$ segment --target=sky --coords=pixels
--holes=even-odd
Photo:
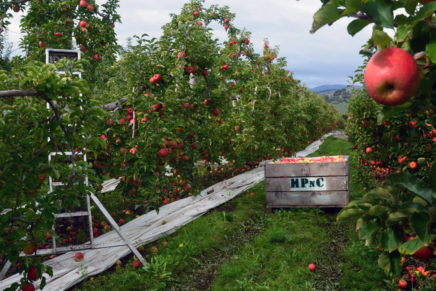
[[[352,38],[348,33],[346,28],[351,19],[342,19],[331,26],[325,26],[312,35],[310,31],[314,14],[321,5],[320,0],[205,0],[205,7],[215,4],[229,6],[231,12],[237,15],[232,23],[240,29],[244,28],[252,33],[251,41],[257,53],[262,53],[264,40],[268,39],[270,47],[279,46],[279,57],[286,57],[289,70],[294,73],[294,77],[310,88],[326,84],[350,84],[349,78],[364,61],[358,52],[370,37],[371,31],[370,25]],[[129,37],[145,33],[152,37],[160,38],[162,32],[161,27],[170,20],[169,13],[179,13],[182,7],[188,0],[165,0],[155,1],[133,0],[120,0],[119,12],[122,23],[117,23],[115,29],[120,44],[125,45]],[[20,36],[19,21],[20,13],[15,15],[9,28],[8,39],[13,45],[14,54],[19,54],[18,44]],[[214,35],[222,41],[225,36],[225,31],[222,27],[218,27]],[[97,0],[96,3],[101,3],[105,0]]]

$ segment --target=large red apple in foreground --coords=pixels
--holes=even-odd
[[[366,88],[370,96],[378,103],[385,105],[391,106],[403,104],[413,96],[419,85],[420,77],[418,65],[412,55],[399,48],[392,47],[377,52],[368,62],[364,75],[364,80]]]

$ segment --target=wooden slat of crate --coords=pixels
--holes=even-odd
[[[291,177],[285,177],[273,178],[269,177],[271,178],[266,179],[266,183],[265,187],[267,192],[276,192],[274,191],[283,192],[290,192],[290,181]],[[337,191],[348,190],[348,181],[347,176],[325,176],[323,183],[325,183],[327,187],[327,190],[333,191]]]
[[[265,178],[274,177],[307,176],[335,176],[348,175],[348,160],[343,162],[321,163],[291,163],[277,164],[267,163],[265,166]]]
[[[319,191],[315,192],[266,192],[266,200],[267,208],[301,207],[311,206],[312,207],[345,207],[349,202],[349,191]]]

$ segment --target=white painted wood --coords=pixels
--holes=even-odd
[[[76,211],[78,212],[64,213],[54,214],[55,218],[60,218],[73,217],[88,216],[88,212],[86,211]]]
[[[10,261],[8,259],[4,265],[1,271],[0,272],[0,280],[3,280],[4,277],[8,271],[11,266],[12,265]]]
[[[264,170],[262,166],[211,186],[205,189],[198,195],[185,198],[160,207],[159,213],[152,211],[121,226],[120,230],[132,242],[135,247],[149,243],[174,232],[181,227],[194,220],[208,211],[230,200],[260,182],[264,180]],[[69,252],[44,262],[53,268],[53,277],[46,276],[47,284],[43,290],[61,291],[71,287],[88,277],[97,275],[114,265],[117,260],[129,254],[131,250],[126,246],[84,250],[84,260],[80,262],[74,262],[75,252]],[[109,243],[114,244],[123,244],[122,238],[114,231],[110,231],[94,239],[95,245]],[[22,278],[18,273],[0,282],[0,290],[5,289]],[[308,155],[316,150],[321,143],[316,141],[317,146],[310,145],[303,151],[296,154],[298,156]],[[40,282],[36,281],[34,285],[38,288]],[[208,194],[212,189],[213,193]]]
[[[102,183],[102,188],[100,192],[100,193],[104,193],[114,191],[120,182],[121,180],[121,178],[117,178],[116,180],[115,178],[113,179],[107,180]]]
[[[126,238],[120,229],[119,226],[112,217],[103,205],[96,196],[92,193],[89,194],[93,201],[97,206],[109,222],[112,227],[118,234],[124,242],[140,261],[143,266],[146,268],[147,264],[142,256],[136,248],[132,244],[128,238]]]

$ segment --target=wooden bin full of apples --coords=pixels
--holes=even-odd
[[[349,202],[349,163],[348,156],[324,156],[320,157],[309,157],[283,158],[270,162],[265,165],[266,208],[269,213],[274,208],[307,207],[320,207],[341,208],[346,206]]]

